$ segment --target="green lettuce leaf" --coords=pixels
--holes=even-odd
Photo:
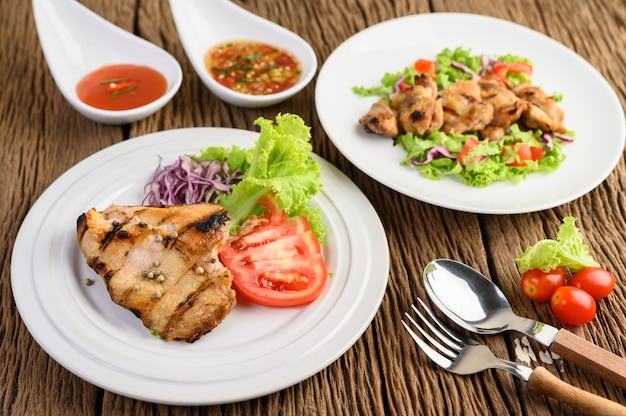
[[[284,211],[288,216],[305,215],[320,243],[324,242],[325,232],[319,209],[307,206],[310,199],[322,188],[320,166],[311,156],[310,129],[299,116],[290,114],[279,114],[275,121],[259,118],[254,123],[260,127],[260,134],[253,148],[245,150],[234,146],[230,149],[219,147],[206,148],[197,158],[201,160],[227,160],[231,169],[240,168],[244,174],[242,180],[234,186],[230,194],[222,196],[219,203],[228,210],[231,218],[231,232],[235,232],[250,215],[262,216],[265,208],[256,201],[268,192],[274,192],[278,207]]]
[[[523,254],[515,259],[520,273],[522,274],[527,271],[538,268],[546,272],[560,266],[566,267],[575,272],[586,267],[599,267],[599,263],[597,263],[590,253],[587,245],[583,243],[583,237],[579,230],[575,225],[575,218],[571,217],[565,217],[561,226],[558,232],[555,240],[548,239],[539,241],[525,250]]]

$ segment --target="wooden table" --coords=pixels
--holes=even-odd
[[[546,305],[535,305],[520,294],[514,257],[539,239],[554,237],[564,215],[574,216],[596,259],[619,277],[616,288],[609,298],[598,303],[597,318],[586,326],[569,328],[577,334],[621,356],[626,356],[626,232],[625,165],[623,157],[606,181],[586,195],[564,205],[544,211],[519,215],[478,215],[441,208],[408,198],[375,182],[352,165],[330,142],[317,117],[314,104],[315,81],[296,97],[273,107],[258,110],[237,108],[221,102],[203,86],[184,53],[166,0],[80,0],[88,7],[114,23],[157,44],[173,54],[182,65],[185,81],[173,101],[153,116],[131,125],[115,126],[97,124],[76,113],[62,97],[49,72],[38,41],[30,1],[2,1],[0,8],[0,52],[2,97],[0,101],[1,150],[0,211],[6,219],[1,223],[0,258],[2,266],[0,284],[0,415],[122,415],[347,414],[426,414],[430,415],[511,414],[525,415],[572,414],[570,408],[527,391],[526,385],[503,371],[490,371],[462,378],[436,368],[414,345],[400,325],[401,316],[417,296],[426,296],[421,281],[422,268],[433,258],[448,257],[469,263],[488,275],[499,284],[519,314],[559,326]],[[380,310],[362,337],[338,360],[319,373],[294,386],[255,400],[210,407],[181,407],[161,405],[126,398],[89,384],[57,364],[37,345],[20,318],[11,291],[11,253],[21,222],[42,192],[65,171],[89,155],[121,141],[156,131],[188,127],[217,126],[251,129],[257,116],[272,118],[279,112],[297,113],[312,127],[314,151],[343,171],[361,188],[378,212],[388,236],[391,259],[389,282]],[[342,41],[370,25],[399,16],[436,12],[465,12],[499,17],[542,32],[577,52],[599,70],[617,92],[622,105],[626,104],[626,6],[622,0],[522,0],[510,3],[497,0],[413,0],[409,1],[373,0],[302,1],[298,0],[235,0],[245,8],[297,32],[314,46],[321,64]],[[542,364],[559,377],[576,386],[626,405],[626,392],[569,363],[557,360],[555,364]],[[516,360],[517,334],[485,338],[497,355]],[[536,344],[530,344],[537,353],[541,348]]]

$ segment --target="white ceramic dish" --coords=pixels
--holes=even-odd
[[[416,199],[439,206],[469,212],[493,214],[512,214],[543,210],[569,202],[591,191],[611,173],[623,153],[626,134],[624,113],[618,98],[606,80],[585,60],[559,43],[539,33],[513,23],[489,17],[464,14],[436,13],[410,16],[381,23],[354,35],[338,47],[329,57],[320,71],[316,87],[316,108],[323,127],[334,144],[348,159],[369,176],[390,188]],[[470,48],[476,54],[496,55],[509,53],[527,57],[534,63],[533,83],[550,93],[563,93],[562,107],[566,113],[565,125],[576,133],[576,142],[564,146],[567,159],[556,172],[549,174],[533,174],[517,185],[505,182],[495,183],[483,189],[469,187],[453,176],[436,181],[428,180],[412,168],[399,165],[406,155],[400,146],[393,146],[391,140],[364,132],[357,120],[369,110],[376,98],[362,98],[352,92],[352,86],[377,86],[385,73],[399,71],[419,58],[434,59],[442,49],[459,47]]]
[[[63,96],[79,113],[94,121],[107,124],[126,124],[148,117],[160,109],[171,100],[178,90],[182,81],[182,69],[176,60],[167,52],[155,45],[116,26],[96,14],[75,0],[33,0],[33,11],[40,43],[49,68],[56,83]],[[83,103],[76,94],[76,85],[83,77],[101,67],[114,64],[132,64],[149,66],[158,71],[167,79],[167,90],[163,96],[150,103],[138,108],[120,111],[112,111],[95,108]]]
[[[288,99],[303,89],[311,81],[317,70],[317,58],[311,46],[301,37],[279,25],[258,16],[242,8],[228,0],[170,0],[170,6],[179,36],[189,59],[201,80],[216,96],[226,102],[237,106],[254,108],[270,106]],[[224,42],[242,40],[264,42],[281,48],[291,53],[299,59],[303,68],[301,78],[292,88],[276,94],[266,95],[250,95],[237,92],[223,86],[214,80],[206,69],[204,58],[210,48]]]
[[[171,163],[182,153],[196,154],[205,147],[216,145],[250,147],[259,134],[249,131],[215,128],[197,128],[160,132],[129,140],[102,150],[73,167],[55,181],[36,202],[23,222],[14,246],[11,271],[13,294],[21,316],[32,335],[48,354],[67,369],[89,382],[125,396],[159,403],[193,405],[226,403],[262,396],[293,385],[325,368],[343,354],[363,333],[377,312],[386,288],[389,269],[389,254],[385,232],[375,210],[357,187],[337,169],[320,158],[323,188],[313,201],[321,209],[328,234],[323,254],[333,275],[323,293],[314,303],[300,308],[268,308],[241,301],[221,325],[195,343],[164,342],[151,335],[131,313],[111,301],[103,283],[86,264],[78,246],[75,229],[77,216],[92,207],[103,209],[112,203],[137,205],[142,202],[144,185],[152,176],[161,155],[164,163]],[[90,277],[97,283],[88,287],[82,281]]]

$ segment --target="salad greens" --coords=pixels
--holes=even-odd
[[[446,48],[436,56],[437,70],[437,84],[440,91],[458,80],[465,79],[471,79],[473,75],[481,76],[492,71],[496,63],[501,62],[508,63],[521,62],[532,65],[532,62],[526,58],[510,54],[497,56],[493,58],[483,55],[479,56],[470,54],[472,50],[459,47],[454,50]],[[514,85],[531,82],[531,76],[524,73],[517,73],[509,71],[506,75],[507,81]]]
[[[596,262],[590,253],[587,245],[583,244],[583,237],[579,230],[575,225],[575,217],[568,217],[563,218],[563,222],[556,236],[556,240],[548,239],[542,240],[527,248],[523,254],[515,259],[520,275],[529,270],[538,268],[545,272],[548,272],[556,267],[563,266],[568,268],[575,272],[586,267],[599,267],[599,263]]]
[[[197,161],[219,160],[227,162],[231,170],[239,169],[243,174],[241,180],[233,186],[231,192],[221,196],[219,203],[228,210],[231,218],[231,232],[235,232],[242,223],[251,215],[263,215],[264,207],[257,202],[259,198],[269,192],[274,193],[278,207],[289,216],[306,215],[313,232],[323,245],[325,230],[319,209],[308,206],[308,202],[322,188],[320,166],[311,156],[310,129],[299,116],[290,114],[279,114],[274,122],[263,118],[258,118],[254,123],[260,127],[260,135],[251,149],[244,149],[234,146],[230,148],[218,146],[205,148],[199,155],[193,156]]]
[[[532,146],[538,146],[541,131],[536,132],[522,131],[514,123],[502,140],[495,142],[485,140],[469,150],[468,157],[470,162],[463,164],[457,163],[457,156],[435,158],[430,163],[420,164],[431,150],[439,146],[443,146],[453,155],[458,155],[469,138],[476,136],[465,134],[446,134],[440,131],[434,131],[423,137],[418,137],[411,133],[406,133],[397,137],[396,143],[402,146],[407,153],[406,157],[400,164],[414,167],[430,180],[439,180],[442,176],[456,175],[466,184],[476,187],[484,187],[496,181],[507,180],[513,183],[517,183],[526,178],[527,174],[534,171],[550,172],[556,170],[565,158],[561,145],[558,141],[554,141],[551,149],[546,148],[545,156],[538,161],[527,160],[524,166],[507,166],[507,150],[514,149],[522,143],[526,143]]]
[[[561,143],[573,141],[573,132],[568,132],[563,135],[556,135],[539,130],[531,131],[522,131],[517,124],[512,124],[500,141],[480,140],[478,145],[469,149],[469,163],[460,163],[459,155],[470,138],[477,138],[476,134],[447,134],[440,131],[434,131],[424,136],[417,136],[412,133],[405,133],[395,138],[394,144],[400,144],[407,154],[401,165],[412,166],[429,179],[438,180],[445,176],[454,175],[470,186],[484,187],[496,181],[506,180],[518,184],[531,172],[554,172],[565,159]],[[470,49],[459,47],[453,50],[446,48],[436,56],[436,84],[440,91],[459,80],[466,79],[473,79],[496,72],[498,65],[514,63],[531,68],[532,63],[526,58],[509,54],[493,57],[473,55]],[[400,84],[413,85],[415,77],[419,75],[414,66],[409,66],[400,71],[384,73],[380,85],[371,87],[353,86],[353,93],[364,97],[377,96],[388,103]],[[507,71],[506,79],[510,84],[531,83],[530,73],[524,72]],[[536,160],[523,160],[519,149],[523,147],[542,148],[546,154]],[[525,161],[519,164],[520,159]]]

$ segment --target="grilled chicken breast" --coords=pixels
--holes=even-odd
[[[166,340],[180,340],[194,342],[221,323],[237,303],[235,292],[231,287],[232,276],[219,260],[218,254],[228,236],[229,217],[227,211],[218,205],[206,203],[157,208],[142,206],[122,206],[114,205],[101,212],[92,209],[79,217],[77,221],[78,242],[89,266],[103,278],[111,298],[116,303],[132,311],[149,328]]]

